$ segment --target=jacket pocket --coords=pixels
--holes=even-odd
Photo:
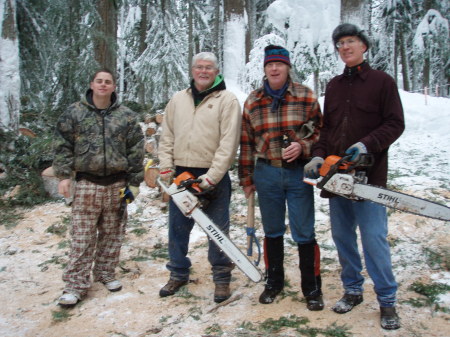
[[[269,134],[270,133],[264,133],[259,137],[256,145],[256,149],[258,153],[266,153],[266,152],[268,149],[270,141]]]
[[[89,151],[90,145],[89,143],[80,143],[82,144],[77,144],[75,147],[75,154],[79,156],[80,155],[86,154]]]
[[[356,100],[355,103],[356,108],[361,111],[368,114],[378,113],[379,109],[377,104],[371,102],[365,101],[360,101]]]

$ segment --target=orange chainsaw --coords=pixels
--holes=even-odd
[[[258,282],[262,280],[262,275],[259,269],[249,260],[245,254],[241,252],[225,233],[223,233],[201,209],[205,207],[204,202],[208,199],[203,197],[205,193],[199,186],[201,180],[196,178],[189,172],[183,172],[175,178],[173,182],[170,186],[166,186],[162,180],[158,177],[157,181],[165,192],[169,195],[175,204],[185,216],[193,219],[229,258],[242,271],[254,282]]]
[[[369,154],[361,155],[361,159],[357,162],[351,162],[348,160],[351,156],[340,157],[333,155],[326,158],[319,171],[320,176],[317,180],[305,178],[304,182],[325,190],[337,195],[354,200],[367,200],[398,210],[411,213],[417,215],[445,221],[450,221],[450,208],[441,204],[384,188],[367,184],[366,169],[373,165],[373,156]]]

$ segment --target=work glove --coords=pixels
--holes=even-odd
[[[214,180],[206,174],[204,174],[200,176],[199,175],[198,179],[203,180],[199,183],[199,187],[204,191],[207,191],[212,190],[215,186],[216,184]]]
[[[347,154],[352,156],[349,161],[357,163],[361,158],[361,154],[365,154],[367,153],[367,149],[365,145],[361,142],[357,142],[359,143],[354,144],[348,148],[345,152]]]
[[[174,175],[174,170],[171,168],[163,168],[165,169],[161,169],[159,173],[160,180],[161,180],[168,186],[170,186],[172,184]]]
[[[125,187],[124,187],[119,190],[120,196],[121,199],[126,202],[126,204],[132,203],[135,199],[135,196],[131,189],[132,187],[132,186],[127,186]],[[137,188],[139,193],[139,188],[134,186],[133,186],[133,188]]]
[[[324,159],[320,157],[313,157],[311,161],[304,166],[304,174],[306,178],[315,179],[316,179],[320,177],[319,170],[323,164],[324,163]]]
[[[140,190],[139,191],[139,186],[134,186],[130,185],[129,188],[129,189],[133,195],[134,199],[136,199],[139,194]]]

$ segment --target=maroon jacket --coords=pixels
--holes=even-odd
[[[324,122],[319,141],[313,148],[313,156],[325,158],[329,155],[336,155],[343,156],[346,149],[357,142],[362,142],[366,147],[368,152],[374,155],[375,162],[368,174],[368,183],[385,187],[387,182],[388,162],[388,148],[401,135],[405,128],[403,110],[397,87],[392,77],[383,72],[372,69],[365,61],[352,76],[347,76],[343,74],[335,77],[328,83],[325,94],[324,111]],[[327,192],[321,195],[326,196]]]

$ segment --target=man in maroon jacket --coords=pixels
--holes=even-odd
[[[403,109],[395,82],[390,76],[383,72],[372,69],[364,59],[364,53],[369,49],[369,42],[363,31],[351,24],[341,24],[334,31],[332,36],[336,48],[345,65],[344,73],[332,79],[327,86],[325,94],[324,111],[324,125],[321,131],[320,140],[313,148],[313,158],[305,167],[305,176],[316,179],[319,175],[318,171],[327,155],[351,155],[350,160],[357,162],[363,153],[371,153],[374,157],[374,164],[367,173],[368,183],[372,185],[386,186],[388,166],[388,148],[402,133],[404,129]],[[359,227],[367,271],[373,281],[375,290],[380,307],[382,329],[399,329],[400,323],[395,308],[397,285],[392,270],[389,245],[386,238],[388,232],[386,211],[383,206],[367,201],[354,201],[322,191],[321,197],[329,197],[332,236],[336,245],[342,270],[341,275],[345,294],[332,309],[337,313],[346,313],[363,301],[363,288],[364,278],[361,274],[362,268],[361,258],[358,251],[356,228]]]

